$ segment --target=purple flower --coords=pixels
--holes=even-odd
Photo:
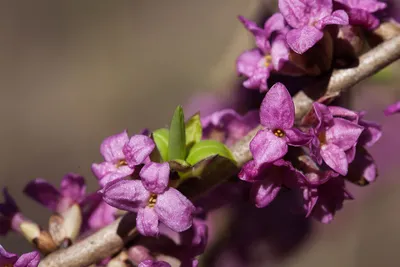
[[[277,13],[272,16],[265,22],[264,29],[259,28],[256,23],[241,16],[238,18],[244,25],[246,29],[250,31],[255,36],[257,48],[247,51],[246,51],[239,56],[236,62],[238,74],[245,76],[249,78],[243,83],[244,87],[251,89],[260,89],[260,91],[265,91],[268,89],[267,82],[271,71],[276,70],[280,70],[283,66],[284,62],[289,59],[289,50],[282,33],[286,31],[286,28],[284,20],[281,14]],[[273,34],[275,34],[273,40],[271,41]]]
[[[102,200],[102,195],[96,192],[87,196],[81,204],[83,213],[83,223],[82,232],[87,231],[100,229],[114,221],[116,218],[116,213],[117,209],[109,205]]]
[[[265,164],[258,167],[254,160],[245,164],[239,174],[239,178],[245,181],[254,183],[251,190],[251,197],[257,207],[260,208],[264,207],[271,203],[276,197],[282,187],[291,188],[298,187],[300,181],[304,179],[299,171],[294,168],[289,162],[282,160],[278,160],[271,164]]]
[[[195,257],[202,254],[205,250],[207,244],[208,238],[208,227],[204,220],[198,219],[194,219],[192,227],[186,231],[182,232],[180,235],[180,246],[176,249],[177,254],[176,256],[181,262],[181,267],[194,267],[198,265],[198,261]]]
[[[386,8],[387,4],[376,0],[334,0],[341,4],[347,12],[349,16],[349,23],[352,25],[359,25],[371,30],[379,26],[379,20],[373,13]]]
[[[158,222],[160,221],[173,230],[177,232],[181,232],[187,230],[192,224],[192,215],[195,210],[195,208],[189,200],[177,190],[168,186],[170,168],[168,163],[154,163],[152,162],[145,165],[140,172],[141,181],[137,180],[123,180],[114,182],[107,184],[103,191],[103,199],[110,205],[120,209],[138,213],[137,218],[137,228],[141,234],[149,236],[156,236],[159,232]]]
[[[302,54],[315,45],[323,36],[323,29],[328,25],[348,25],[349,21],[348,16],[344,10],[337,10],[332,13],[333,9],[332,0],[279,0],[279,8],[287,23],[294,28],[287,33],[286,38],[288,44],[297,54]]]
[[[304,204],[307,215],[311,215],[315,218],[323,223],[327,223],[331,222],[337,210],[342,209],[343,201],[349,199],[353,199],[350,193],[345,189],[345,185],[344,180],[340,177],[333,177],[327,181],[327,182],[317,186],[313,187],[305,187],[303,193],[305,204]]]
[[[146,261],[142,261],[138,266],[139,267],[170,267],[172,266],[168,263],[164,261],[158,261],[148,260],[144,260]]]
[[[34,251],[35,252],[26,253],[22,255],[19,257],[15,254],[7,252],[0,244],[0,266],[4,266],[25,267],[34,267],[38,266],[40,260],[40,256],[38,252]]]
[[[297,146],[306,145],[310,140],[312,138],[294,127],[294,121],[295,117],[294,104],[290,95],[285,86],[280,83],[276,83],[269,91],[266,95],[262,103],[260,110],[260,119],[261,123],[265,128],[264,130],[260,130],[250,143],[250,150],[257,165],[274,162],[274,161],[283,157],[288,152],[288,145]]]
[[[102,143],[100,147],[100,151],[105,161],[99,164],[92,164],[92,171],[99,180],[100,185],[103,186],[107,183],[114,180],[123,178],[128,176],[132,174],[134,170],[128,166],[123,151],[124,146],[129,142],[129,138],[126,129],[123,132],[109,137],[105,139]]]
[[[355,148],[359,137],[364,129],[363,127],[355,123],[340,117],[336,117],[334,118],[329,108],[322,104],[315,102],[313,105],[314,111],[317,121],[316,127],[312,130],[314,137],[310,145],[310,150],[311,154],[317,162],[318,164],[322,164],[322,160],[331,168],[340,174],[345,176],[348,171],[348,165],[351,157],[345,153]]]
[[[394,115],[392,114],[399,113],[400,111],[400,101],[399,101],[395,103],[391,105],[390,105],[384,110],[384,114],[387,116]]]
[[[60,190],[59,190],[45,180],[40,178],[35,179],[27,184],[23,192],[30,197],[44,206],[55,212],[61,213],[65,211],[69,208],[76,203],[78,204],[84,199],[86,191],[86,187],[84,178],[77,174],[71,173],[67,173],[63,178],[61,182]]]
[[[251,130],[256,127],[259,123],[259,116],[257,111],[249,111],[246,115],[242,116],[237,113],[232,109],[223,109],[201,119],[201,121],[203,128],[203,138],[208,139],[216,139],[221,142],[229,146],[237,141],[243,137]]]
[[[18,232],[20,232],[20,224],[26,220],[20,211],[11,195],[8,192],[7,188],[3,188],[4,203],[0,203],[0,235],[5,235],[11,230]]]

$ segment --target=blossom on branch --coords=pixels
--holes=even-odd
[[[262,92],[268,89],[267,81],[271,72],[275,70],[278,71],[283,67],[283,63],[289,59],[289,50],[284,37],[284,34],[287,30],[284,19],[281,14],[277,13],[272,16],[266,21],[263,29],[258,27],[255,22],[248,20],[240,15],[239,19],[248,31],[249,30],[255,37],[257,48],[243,52],[237,59],[236,64],[238,74],[246,76],[248,79],[243,82],[243,86],[249,89],[260,89]]]
[[[156,236],[159,232],[158,222],[160,221],[173,230],[177,232],[181,232],[187,230],[192,225],[193,213],[196,209],[193,205],[184,195],[174,188],[168,186],[170,170],[168,163],[151,163],[142,168],[140,173],[141,181],[137,180],[122,180],[107,184],[103,191],[103,200],[110,205],[120,209],[138,213],[137,218],[137,227],[140,233],[144,235]]]
[[[344,10],[339,10],[333,11],[333,5],[332,0],[279,0],[279,8],[287,23],[293,28],[286,35],[286,39],[289,46],[298,54],[302,54],[315,45],[320,40],[323,38],[323,30],[328,25],[348,25],[349,21],[349,18],[347,14]]]
[[[271,163],[283,157],[288,152],[288,145],[295,146],[302,146],[308,144],[312,137],[294,127],[295,113],[293,101],[288,91],[284,85],[280,83],[276,83],[269,91],[266,95],[262,103],[260,110],[260,120],[265,129],[259,131],[250,144],[250,150],[258,166],[259,166],[265,163]]]

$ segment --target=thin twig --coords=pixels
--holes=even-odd
[[[39,267],[80,267],[87,266],[111,255],[122,249],[126,241],[134,237],[136,233],[132,228],[134,225],[132,214],[127,214],[122,219],[116,221],[92,235],[68,248],[57,251],[49,255],[41,261]],[[331,76],[327,88],[326,93],[330,96],[337,96],[344,91],[377,72],[381,69],[400,58],[400,36],[397,36],[392,39],[381,44],[360,57],[359,65],[355,68],[334,71]],[[242,139],[231,147],[234,156],[240,167],[252,158],[249,148],[250,141],[261,127],[259,126]],[[295,104],[297,118],[301,117],[309,111],[314,101],[303,92],[299,92],[293,99]],[[127,227],[131,230],[121,230],[122,227]],[[222,181],[230,177],[221,177]]]

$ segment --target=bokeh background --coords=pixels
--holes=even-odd
[[[234,65],[235,57],[243,50],[252,46],[252,40],[235,18],[239,14],[254,18],[272,11],[273,1],[262,0],[146,1],[62,1],[0,1],[0,186],[7,186],[26,216],[46,225],[50,213],[23,195],[20,191],[30,179],[42,177],[58,185],[65,172],[76,172],[86,176],[90,192],[96,189],[96,182],[90,170],[90,163],[100,161],[99,144],[105,137],[127,128],[131,134],[145,127],[152,129],[167,125],[176,105],[185,104],[193,109],[189,102],[196,96],[207,98],[213,95],[228,101],[232,95],[230,89],[237,81]],[[356,87],[351,96],[353,108],[368,111],[367,118],[383,123],[385,135],[371,151],[380,167],[380,179],[371,186],[363,189],[352,187],[357,200],[348,202],[332,224],[326,226],[312,221],[298,245],[287,253],[277,256],[268,248],[253,244],[256,252],[248,266],[350,266],[400,266],[398,251],[400,244],[400,185],[398,181],[400,140],[398,132],[400,116],[385,118],[382,113],[384,106],[400,98],[398,66],[392,67]],[[19,253],[29,251],[30,245],[17,235],[11,234],[0,241],[8,250]],[[288,224],[283,238],[291,239],[294,224]],[[252,222],[256,224],[265,223],[265,231],[271,231],[268,220]],[[259,211],[251,211],[247,215],[256,217]],[[274,208],[276,214],[285,213],[278,208]],[[218,259],[215,266],[224,266]],[[221,252],[219,256],[227,256]]]

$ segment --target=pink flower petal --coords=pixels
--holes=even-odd
[[[138,208],[146,206],[151,193],[147,191],[139,180],[120,180],[122,181],[112,182],[107,184],[102,191],[103,191],[103,200],[110,205],[119,209],[134,212],[136,212]]]
[[[294,123],[294,104],[292,99],[288,91],[284,85],[280,83],[276,83],[268,92],[264,98],[260,110],[260,120],[262,125],[272,130],[277,129],[288,129],[292,127]]]
[[[155,147],[155,145],[153,141],[150,137],[143,135],[135,135],[133,136],[132,136],[128,143],[123,147],[123,151],[124,155],[129,167],[133,168],[135,166],[143,163],[145,160],[151,153]]]
[[[265,179],[264,181],[258,182],[254,184],[251,190],[251,195],[255,203],[256,207],[261,208],[265,207],[271,203],[275,198],[279,192],[281,188],[281,184],[276,184],[271,180]]]
[[[168,162],[162,163],[158,163],[150,162],[145,165],[141,170],[139,176],[141,177],[144,187],[149,191],[156,194],[161,194],[167,189],[169,180],[170,168]]]
[[[256,135],[250,143],[250,149],[256,163],[259,165],[272,162],[281,158],[287,153],[288,147],[285,139],[276,136],[269,130],[260,130]]]
[[[160,221],[173,230],[177,232],[181,232],[186,230],[191,227],[193,218],[193,213],[195,210],[195,208],[191,202],[181,193],[177,190],[173,188],[170,188],[162,194],[158,195],[156,204],[154,208],[158,216]]]
[[[137,224],[136,226],[138,230],[142,235],[147,236],[157,236],[159,232],[158,221],[158,216],[155,211],[154,208],[147,207],[139,209],[137,216]]]
[[[315,27],[313,26],[308,26],[308,25],[298,29],[294,29],[289,31],[286,36],[287,42],[291,49],[297,53],[299,54],[303,54],[304,53],[312,47],[319,41],[323,38],[323,32]]]
[[[120,160],[125,158],[125,157],[122,150],[124,146],[129,140],[129,138],[126,130],[122,131],[124,132],[109,137],[105,139],[102,143],[100,147],[100,151],[106,161],[114,163],[116,163]]]
[[[330,167],[335,171],[344,176],[347,175],[348,169],[348,164],[346,155],[342,149],[341,149],[337,146],[333,144],[329,144],[327,145],[323,145],[321,148],[321,156],[326,164]]]

